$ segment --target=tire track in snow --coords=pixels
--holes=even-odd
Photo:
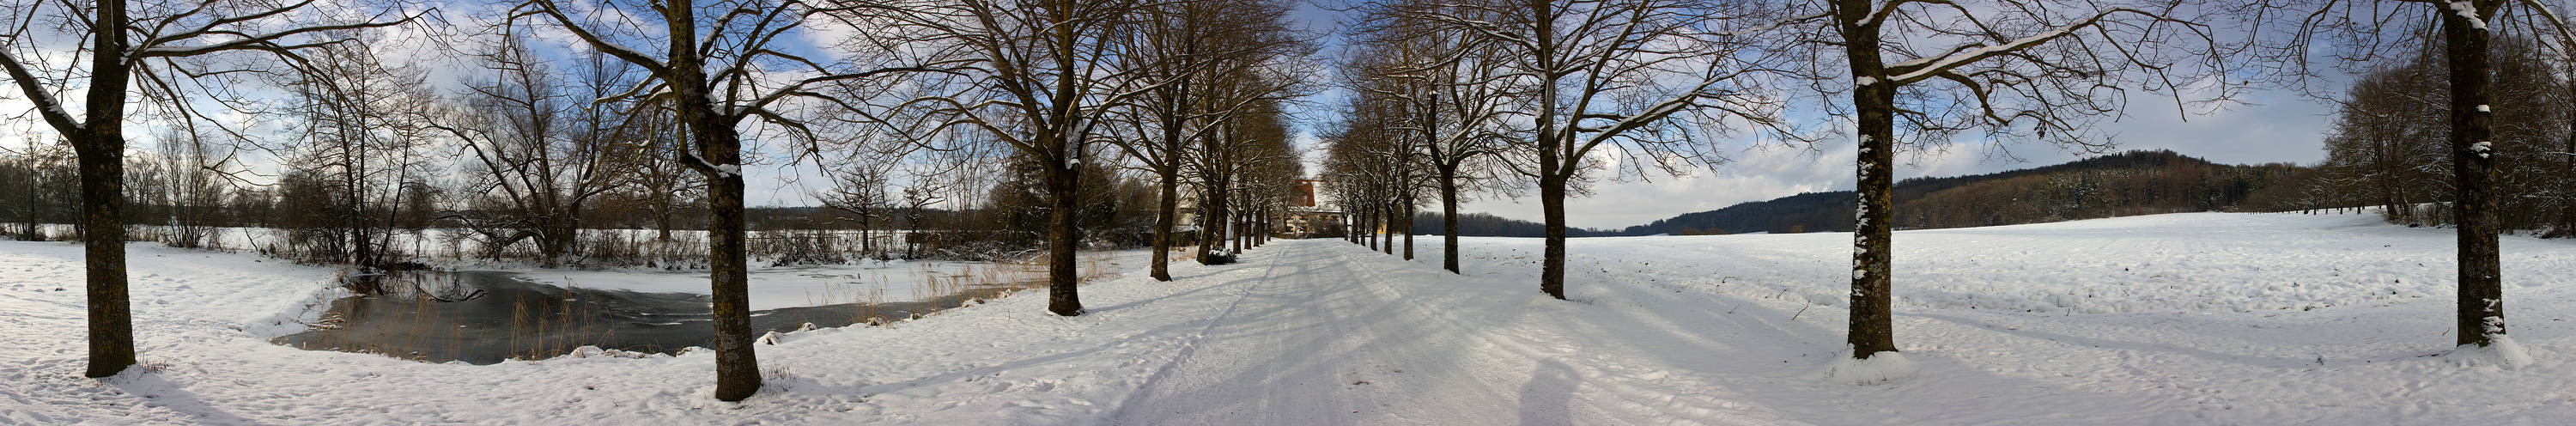
[[[1365,274],[1351,271],[1369,263],[1350,259],[1326,241],[1285,241],[1273,244],[1274,264],[1260,286],[1247,288],[1246,297],[1206,331],[1206,339],[1121,408],[1118,424],[1508,424],[1514,422],[1508,389],[1520,384],[1456,363],[1455,357],[1472,351],[1462,333],[1430,329],[1403,314],[1411,301],[1389,298]]]
[[[1485,372],[1506,374],[1513,380],[1536,384],[1551,378],[1565,395],[1562,411],[1544,410],[1533,413],[1526,396],[1520,409],[1525,419],[1533,416],[1592,424],[1652,424],[1678,421],[1703,422],[1725,419],[1740,422],[1774,423],[1786,420],[1742,414],[1768,411],[1715,397],[1726,387],[1686,370],[1660,368],[1631,361],[1653,357],[1633,352],[1631,345],[1598,341],[1596,336],[1573,333],[1567,327],[1591,322],[1598,301],[1561,301],[1536,296],[1534,291],[1521,298],[1493,299],[1492,293],[1440,291],[1408,292],[1400,286],[1378,285],[1370,288],[1390,293],[1419,318],[1442,323],[1459,335],[1473,340]],[[1470,278],[1408,262],[1390,268],[1354,268],[1367,278],[1363,282],[1428,284],[1452,280],[1475,281],[1477,285],[1502,283],[1492,278]],[[1471,321],[1466,314],[1510,311],[1510,316]],[[1515,364],[1533,366],[1526,372],[1511,367]],[[1352,260],[1338,252],[1349,263],[1368,262]],[[1510,281],[1514,285],[1527,285],[1525,281]],[[1678,338],[1697,339],[1701,337],[1684,335]],[[1525,392],[1539,387],[1524,386]]]
[[[1127,419],[1133,416],[1132,408],[1160,382],[1172,375],[1179,365],[1192,358],[1200,344],[1208,333],[1219,325],[1227,318],[1231,317],[1244,300],[1249,299],[1252,289],[1247,288],[1238,293],[1236,298],[1223,310],[1209,319],[1207,324],[1199,331],[1190,336],[1175,355],[1140,382],[1132,393],[1122,400],[1118,409],[1112,414],[1111,419]],[[1275,262],[1265,262],[1266,265],[1260,279],[1252,283],[1258,285],[1273,282],[1279,265]]]

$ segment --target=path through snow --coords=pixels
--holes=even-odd
[[[1278,241],[1226,266],[1175,265],[1176,282],[1156,282],[1136,273],[1083,286],[1089,316],[1046,316],[1043,292],[1031,292],[892,326],[801,331],[758,349],[769,386],[745,404],[712,401],[711,353],[631,358],[595,354],[482,366],[419,363],[372,355],[290,349],[269,344],[327,291],[328,269],[260,262],[248,256],[134,246],[135,308],[144,367],[106,380],[81,379],[79,247],[62,243],[0,243],[0,424],[114,423],[275,424],[471,423],[732,424],[2276,424],[2545,424],[2576,417],[2576,323],[2576,244],[2511,237],[2505,247],[2512,334],[2540,359],[2522,370],[2459,365],[2443,358],[2451,301],[2441,295],[2447,231],[2370,225],[2356,216],[2200,214],[1898,234],[1898,344],[1922,369],[1911,378],[1878,385],[1829,384],[1812,374],[1841,351],[1843,311],[1835,291],[1847,251],[1847,234],[1577,240],[1570,270],[1572,302],[1544,298],[1532,281],[1534,240],[1470,238],[1466,277],[1438,270],[1436,252],[1411,263],[1335,240]]]

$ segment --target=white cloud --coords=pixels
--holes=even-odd
[[[1570,227],[1622,228],[1687,213],[1717,209],[1743,202],[1767,200],[1805,192],[1849,190],[1854,186],[1855,150],[1848,139],[1820,142],[1814,151],[1782,148],[1747,151],[1715,173],[1637,183],[1601,182],[1591,197],[1569,200],[1567,208]],[[2126,120],[2104,124],[2104,129],[2118,136],[2118,150],[2168,150],[2221,163],[2240,164],[2279,162],[2310,164],[2322,158],[2322,136],[2329,123],[2331,109],[2288,93],[2264,92],[2249,99],[2264,105],[2242,106],[2184,120],[2167,104],[2141,103]],[[1898,178],[1979,174],[2057,164],[2092,155],[2038,143],[2002,143],[1978,140],[1958,143],[1936,152],[1899,153]],[[1462,205],[1462,212],[1485,213],[1531,221],[1542,219],[1540,206],[1534,195],[1519,199],[1483,200]]]

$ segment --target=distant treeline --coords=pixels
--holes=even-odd
[[[1534,237],[1545,237],[1545,227],[1542,223],[1511,219],[1484,213],[1461,213],[1459,220],[1460,236]],[[1446,235],[1446,231],[1442,226],[1442,217],[1437,213],[1418,213],[1414,219],[1414,229],[1422,235]],[[1609,231],[1568,227],[1567,234],[1571,237],[1581,237],[1614,235]]]
[[[2165,150],[2128,152],[2042,167],[1971,176],[1905,179],[1895,186],[1899,228],[1920,229],[2007,225],[2182,212],[2219,211],[2277,211],[2302,208],[2290,200],[2315,177],[2315,170],[2289,164],[2223,165]],[[1851,190],[1799,194],[1765,201],[1747,202],[1716,210],[1686,214],[1619,230],[1568,229],[1569,237],[1762,233],[1849,232],[1856,198]],[[1460,216],[1461,236],[1542,237],[1543,224],[1470,212]],[[1426,234],[1442,234],[1439,215],[1427,213],[1416,216],[1416,226]]]
[[[2300,208],[2287,200],[2314,178],[2315,170],[2289,164],[2223,165],[2165,150],[2125,152],[2056,165],[1979,175],[1906,179],[1896,184],[1897,225],[1903,230],[2007,225],[2182,212],[2221,211],[2275,211]],[[1764,233],[1849,232],[1857,196],[1851,191],[1805,193],[1764,201],[1742,203],[1717,210],[1691,213],[1617,230],[1569,228],[1569,237]],[[1470,212],[1460,216],[1461,236],[1543,237],[1543,224]],[[1440,234],[1440,216],[1426,212],[1416,217],[1416,226],[1426,234]]]
[[[2133,151],[2042,167],[1971,176],[1907,179],[1896,184],[1894,194],[1899,229],[1926,229],[2023,224],[2178,212],[2268,210],[2262,190],[2290,180],[2305,169],[2291,164],[2223,165],[2165,150]],[[1850,232],[1856,195],[1849,191],[1800,194],[1767,201],[1744,203],[1717,210],[1687,214],[1621,230],[1618,235],[1749,233]]]

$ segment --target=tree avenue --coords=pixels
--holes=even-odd
[[[23,141],[0,149],[0,233],[17,239],[79,238],[84,270],[88,377],[117,377],[138,364],[126,258],[128,239],[340,265],[335,284],[371,296],[364,283],[446,259],[551,268],[646,268],[704,274],[715,400],[743,402],[780,373],[758,363],[769,318],[755,325],[756,262],[785,269],[868,259],[1044,264],[1019,281],[1046,288],[1046,320],[1110,324],[1080,297],[1086,280],[1104,275],[1081,252],[1141,247],[1149,285],[1191,286],[1174,257],[1221,266],[1278,238],[1334,237],[1412,263],[1419,232],[1440,232],[1440,278],[1464,276],[1462,237],[1515,224],[1466,204],[1536,194],[1541,223],[1521,223],[1537,240],[1535,304],[1592,300],[1587,287],[1568,288],[1570,237],[1602,232],[1569,228],[1569,206],[1603,186],[1722,172],[1773,150],[1852,153],[1808,168],[1852,167],[1851,192],[1674,217],[1626,233],[1785,232],[1851,230],[1848,270],[1833,260],[1833,290],[1847,295],[1843,350],[1827,375],[1864,383],[1901,379],[1900,366],[1894,231],[2202,210],[2376,210],[2388,223],[2443,226],[2455,253],[2453,347],[2459,354],[2520,353],[2505,325],[2505,234],[2576,237],[2576,33],[2548,0],[1352,0],[1310,5],[1288,0],[497,0],[455,15],[449,3],[276,1],[19,0],[0,8],[0,67],[17,88],[0,101],[25,102]],[[2244,106],[2249,91],[2290,93],[2335,106],[2318,165],[2222,166],[2165,150],[1978,177],[1897,180],[1898,163],[1937,155],[1964,141],[1994,148],[2026,142],[2077,154],[2104,154],[2122,142],[2106,124],[2149,109],[2188,118]],[[792,189],[787,207],[765,208],[762,191]],[[1319,29],[1309,11],[1339,18]]]

